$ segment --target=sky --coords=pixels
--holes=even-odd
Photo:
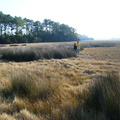
[[[55,22],[59,22],[61,24],[65,24],[70,26],[71,27],[75,28],[77,33],[83,35],[87,35],[88,37],[92,37],[97,40],[107,39],[114,38],[120,38],[120,0],[0,0],[0,11],[1,11],[5,14],[9,14],[14,17],[15,16],[31,19],[31,20],[43,22],[44,19],[49,19]]]

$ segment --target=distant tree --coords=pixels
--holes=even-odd
[[[0,10],[0,35],[2,35],[3,29],[4,28],[3,21],[4,15]]]
[[[58,37],[61,37],[61,40],[64,41],[64,40],[67,41],[74,41],[79,40],[77,33],[76,33],[74,28],[67,26],[69,25],[61,24],[59,30],[59,35],[62,35]]]
[[[41,22],[39,21],[35,21],[33,24],[33,34],[38,37],[42,37],[41,36],[43,32],[43,26]]]
[[[33,31],[33,29],[34,21],[26,18],[22,19],[24,20],[24,27],[26,31],[26,35],[30,35],[28,34]]]
[[[94,40],[94,38],[86,36],[87,35],[79,35],[80,40]]]
[[[52,21],[49,19],[44,19],[43,24],[42,22],[43,26],[43,30],[47,32],[51,32],[52,30],[53,21]]]
[[[18,31],[21,30],[23,28],[24,24],[24,22],[22,18],[20,17],[15,16],[14,21],[14,25],[16,29],[16,32],[20,32]]]

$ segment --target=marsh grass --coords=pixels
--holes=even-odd
[[[66,58],[75,57],[77,56],[75,51],[73,49],[73,45],[71,44],[62,44],[58,45],[60,44],[52,45],[47,44],[42,46],[41,45],[39,46],[15,46],[11,48],[6,48],[0,49],[0,58],[4,60],[11,61],[22,62],[27,61],[31,61],[41,59],[59,59]],[[81,50],[84,50],[84,48],[99,47],[114,47],[118,44],[115,43],[105,42],[101,43],[103,42],[98,42],[82,43],[81,41]]]
[[[41,73],[40,71],[36,71],[36,73],[29,70],[19,70],[21,69],[17,70],[17,68],[11,75],[10,82],[9,80],[8,86],[7,86],[3,89],[1,90],[2,96],[8,99],[9,98],[10,98],[14,99],[16,96],[22,98],[28,99],[30,101],[35,101],[41,99],[45,99],[47,98],[58,91],[60,82],[58,81],[60,80],[51,79],[53,78],[48,78],[44,79],[42,75],[42,77],[38,74],[42,74]]]
[[[119,43],[114,42],[110,42],[109,40],[109,42],[105,41],[100,42],[102,41],[92,41],[88,42],[90,41],[87,42],[81,41],[81,47],[84,48],[98,47],[114,47],[118,45],[120,43],[118,42]]]
[[[82,106],[79,102],[79,106],[76,110],[75,117],[76,115],[76,120],[82,119],[87,120],[90,118],[90,120],[95,119],[99,120],[100,119],[102,118],[104,120],[119,120],[120,116],[120,103],[119,105],[120,99],[120,78],[118,73],[116,72],[110,72],[105,75],[97,77],[98,78],[94,81],[93,82],[85,93],[83,97],[84,99],[84,103]]]
[[[57,73],[53,76],[53,73],[48,71],[47,72],[43,71],[26,69],[27,70],[20,69],[16,69],[10,74],[12,74],[10,80],[8,84],[8,86],[3,87],[1,91],[0,92],[2,96],[1,102],[2,104],[1,109],[1,113],[5,113],[0,116],[2,119],[5,118],[9,117],[9,115],[14,118],[19,120],[19,116],[22,116],[20,117],[26,119],[38,118],[39,120],[39,116],[44,118],[47,120],[81,120],[79,119],[86,120],[119,120],[119,116],[120,108],[119,104],[120,98],[120,78],[118,73],[114,72],[110,72],[104,75],[96,77],[96,80],[93,80],[90,84],[90,85],[83,88],[79,88],[79,89],[74,86],[70,85],[68,81],[65,85],[65,78],[61,79]],[[2,99],[9,102],[2,103]],[[9,103],[10,105],[11,106],[7,107]]]
[[[120,78],[119,74],[115,72],[110,72],[106,74],[102,73],[106,68],[106,72],[109,68],[107,62],[100,61],[100,63],[96,61],[91,62],[87,59],[82,64],[82,60],[78,59],[78,63],[76,58],[72,58],[75,60],[71,62],[69,59],[56,60],[52,59],[53,60],[41,60],[37,62],[36,61],[32,62],[21,63],[11,62],[1,63],[0,76],[0,120],[4,120],[8,119],[13,120],[19,120],[23,119],[28,120],[119,120],[120,116],[119,117],[120,108],[119,104],[120,98]],[[27,47],[19,47],[25,49],[31,48],[29,50],[35,51],[36,60],[39,59],[39,54],[41,59],[50,59],[53,54],[58,57],[63,55],[62,49],[67,51],[73,47],[64,45],[63,46]],[[93,63],[98,64],[102,67],[102,65],[107,65],[103,70],[97,66],[97,69],[93,67]],[[100,71],[98,75],[103,74],[104,75],[96,77],[96,80],[90,81],[95,73]],[[113,64],[113,63],[109,65],[110,66],[116,65],[118,70],[118,64]],[[55,52],[56,49],[59,50],[59,54]],[[78,65],[82,71],[78,71]],[[113,69],[116,67],[109,67]],[[90,83],[87,82],[88,78]],[[52,49],[54,52],[50,52]],[[42,51],[45,54],[41,54]],[[66,56],[66,53],[64,53],[64,56]],[[88,68],[85,68],[87,64]]]
[[[71,47],[67,47],[64,45],[55,45],[57,46],[53,45],[55,46],[51,45],[47,45],[45,46],[37,46],[33,47],[27,46],[17,47],[9,48],[5,48],[0,50],[1,55],[1,59],[9,61],[14,61],[18,62],[27,61],[31,61],[41,59],[52,59],[50,58],[59,59],[72,57],[76,57],[76,53],[75,52]]]

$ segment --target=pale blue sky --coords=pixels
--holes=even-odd
[[[120,38],[120,4],[120,0],[0,0],[0,11],[1,11],[5,14],[9,14],[14,17],[15,16],[19,16],[23,18],[27,17],[25,18],[31,19],[35,21],[37,20],[41,22],[45,19],[50,19],[56,22],[63,23],[68,25],[76,29],[78,34],[84,34],[90,37],[92,37],[96,39],[100,39],[104,38],[108,39],[109,38]]]

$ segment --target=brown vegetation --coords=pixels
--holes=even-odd
[[[0,120],[81,120],[110,120],[118,120],[119,104],[118,105],[119,95],[119,90],[118,88],[120,84],[120,80],[119,76],[120,70],[120,48],[119,44],[115,44],[117,45],[113,47],[85,47],[76,57],[61,59],[46,59],[34,61],[26,62],[6,62],[1,60],[0,65]],[[97,106],[93,103],[94,99],[90,96],[96,97],[93,91],[98,90],[94,86],[93,81],[96,81],[98,79],[104,82],[95,82],[95,85],[99,87],[98,89],[102,89],[106,90],[106,86],[103,86],[104,84],[108,85],[108,90],[113,91],[112,98],[114,101],[110,101],[109,100],[110,104],[106,104],[107,99],[108,98],[104,97],[104,102],[102,101],[103,99],[96,99],[99,101],[97,102],[99,106]],[[114,85],[109,87],[110,82],[105,83],[104,79],[100,76],[106,76],[103,78],[107,79],[106,72],[117,71],[119,77],[114,77],[117,82],[111,84]],[[112,114],[109,108],[117,109],[117,117],[113,116],[115,115],[109,117],[110,114]],[[110,93],[106,92],[98,95],[101,96],[107,95],[111,100]],[[92,43],[81,42],[81,46],[83,44],[87,46]],[[106,105],[106,112],[101,105]],[[117,96],[118,97],[114,96],[114,91],[116,95],[116,90],[118,91]],[[118,84],[118,87],[114,87],[117,89],[112,89],[112,88]],[[117,102],[115,104],[110,102],[115,102],[115,99],[117,99]],[[86,107],[90,109],[87,112]],[[99,107],[101,109],[98,111]],[[98,86],[101,84],[102,86]],[[112,80],[113,79],[111,75]]]

